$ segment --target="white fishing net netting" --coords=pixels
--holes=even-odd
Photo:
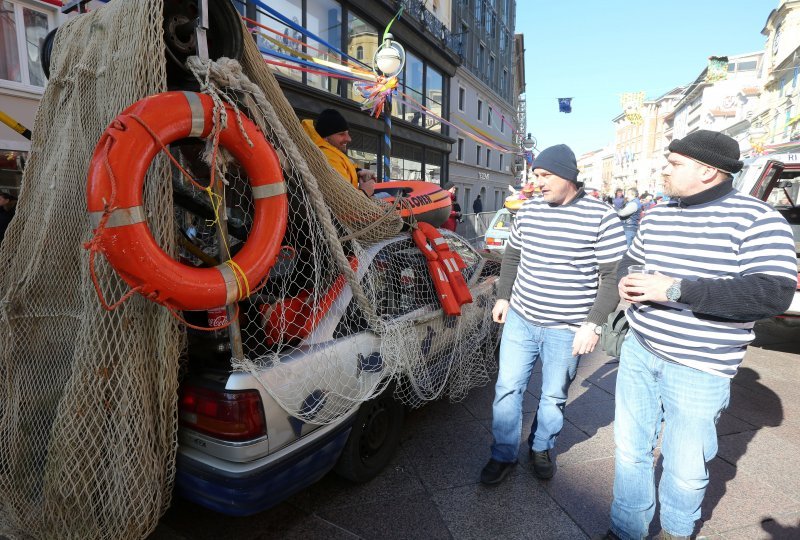
[[[102,309],[93,285],[86,244],[94,237],[87,213],[86,178],[90,159],[103,130],[127,105],[166,89],[162,12],[164,0],[114,1],[91,13],[72,19],[56,33],[49,83],[39,109],[17,214],[0,249],[0,534],[49,538],[142,538],[151,532],[170,503],[175,467],[178,421],[177,399],[180,368],[209,352],[227,358],[229,367],[251,373],[288,414],[314,425],[333,422],[395,381],[395,397],[414,407],[436,398],[462,399],[471,387],[489,382],[497,329],[490,320],[497,263],[482,260],[457,235],[444,236],[451,250],[463,258],[462,274],[472,290],[473,301],[462,306],[460,316],[443,316],[425,257],[406,232],[394,206],[368,199],[338,176],[306,134],[244,26],[243,60],[188,61],[203,91],[233,105],[256,123],[278,153],[287,190],[289,217],[278,260],[263,282],[249,284],[252,293],[237,305],[242,355],[227,350],[229,328],[212,332],[189,329],[162,306],[135,294],[110,312]],[[208,185],[212,167],[225,181],[216,198],[197,187],[162,153],[149,168],[144,195],[147,224],[161,248],[189,266],[212,267],[226,261],[246,243],[253,221],[252,189],[241,165],[223,150],[211,164],[205,141],[190,139],[169,146],[171,157],[201,185]],[[112,304],[131,289],[99,255],[93,270],[104,297]],[[215,326],[231,314],[214,310],[179,314],[193,326]],[[219,219],[223,219],[228,234],[220,234]]]

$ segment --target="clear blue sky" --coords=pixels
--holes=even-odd
[[[644,91],[648,99],[656,98],[675,87],[691,83],[706,66],[708,56],[726,56],[764,50],[766,36],[760,34],[771,11],[779,6],[779,0],[671,0],[667,2],[640,0],[517,0],[516,32],[525,34],[527,129],[537,140],[538,149],[561,143],[568,144],[577,155],[601,148],[613,141],[614,133],[612,119],[621,113],[620,93]],[[558,97],[572,97],[572,114],[558,113]]]

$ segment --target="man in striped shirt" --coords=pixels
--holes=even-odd
[[[663,472],[658,490],[663,538],[688,538],[692,535],[708,482],[707,464],[717,453],[716,421],[729,402],[730,383],[752,340],[754,321],[784,312],[790,304],[797,282],[795,247],[791,229],[783,217],[764,202],[733,190],[731,174],[742,169],[737,141],[718,132],[699,130],[669,144],[668,162],[662,174],[670,202],[652,207],[641,224],[631,247],[619,265],[619,290],[621,298],[632,303],[626,314],[631,326],[622,348],[616,387],[614,497],[611,510],[611,529],[604,538],[629,540],[645,538],[655,510],[654,451],[663,418],[665,423],[662,441]],[[626,275],[631,264],[646,264],[645,273]]]
[[[500,347],[500,364],[493,406],[493,442],[490,460],[481,473],[481,483],[497,484],[505,478],[516,463],[522,428],[522,399],[536,361],[541,359],[543,378],[540,402],[527,443],[535,475],[542,479],[551,479],[555,470],[550,454],[563,425],[563,415],[568,389],[575,376],[580,355],[592,352],[598,340],[600,326],[618,304],[615,268],[627,247],[619,218],[613,209],[603,202],[587,195],[577,182],[578,172],[574,154],[565,144],[544,149],[533,163],[535,179],[541,190],[541,197],[527,201],[518,212],[504,255],[497,289],[498,299],[493,310],[493,321],[505,324]]]

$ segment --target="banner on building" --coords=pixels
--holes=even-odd
[[[709,83],[713,83],[727,78],[729,61],[727,56],[710,56],[708,60],[708,66],[705,81]]]
[[[571,113],[572,109],[571,104],[572,98],[558,98],[559,112],[567,113]]]
[[[645,92],[628,92],[621,95],[621,105],[626,119],[633,125],[640,125],[643,121],[642,109],[645,97]]]

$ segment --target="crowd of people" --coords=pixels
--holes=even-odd
[[[490,458],[479,477],[485,485],[499,485],[517,464],[522,427],[522,399],[536,362],[542,362],[542,385],[539,404],[526,442],[533,474],[544,481],[555,475],[557,461],[551,453],[561,432],[568,393],[582,356],[596,348],[603,323],[622,299],[629,326],[620,354],[615,396],[615,474],[609,527],[602,540],[637,540],[645,538],[659,503],[663,539],[687,539],[692,536],[709,480],[708,463],[717,453],[716,423],[730,398],[730,384],[753,338],[753,322],[782,313],[790,305],[797,283],[797,265],[791,227],[770,205],[732,189],[732,175],[742,168],[737,141],[719,132],[700,130],[670,143],[667,166],[662,170],[666,199],[660,202],[631,190],[618,189],[608,203],[591,196],[579,185],[575,155],[565,144],[547,148],[533,162],[533,173],[542,196],[528,201],[518,211],[503,258],[492,320],[503,325],[494,402]],[[654,452],[662,429],[663,472],[656,489]]]

